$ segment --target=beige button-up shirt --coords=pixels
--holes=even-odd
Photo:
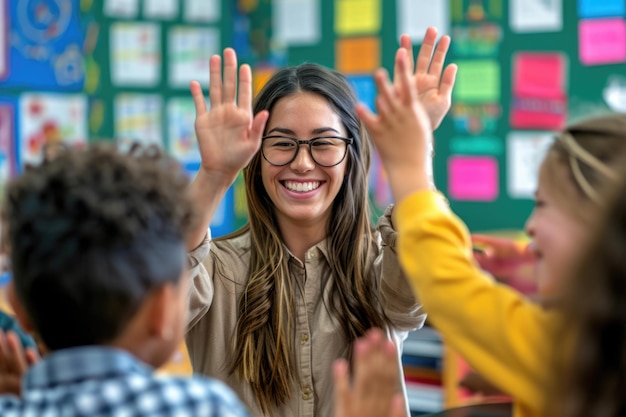
[[[194,371],[226,382],[241,398],[254,416],[263,416],[250,387],[228,372],[226,368],[238,316],[239,298],[247,277],[250,255],[250,234],[223,241],[205,242],[189,255],[192,264],[188,323],[186,341]],[[292,396],[285,404],[274,409],[273,417],[332,417],[333,397],[332,363],[336,358],[347,357],[350,347],[343,335],[339,325],[326,308],[330,295],[330,284],[334,278],[328,261],[326,240],[307,250],[304,261],[291,256],[288,263],[292,277],[302,289],[296,296],[296,338],[294,355],[298,369],[299,380],[293,381]],[[395,250],[396,234],[391,225],[389,208],[378,224],[380,243],[377,253],[372,257],[370,270],[381,283],[382,303],[386,314],[392,320],[394,327],[388,330],[389,337],[395,341],[399,351],[408,331],[422,326],[425,318],[409,284],[399,266]]]

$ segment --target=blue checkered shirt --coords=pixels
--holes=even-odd
[[[117,417],[150,416],[186,417],[191,416],[234,417],[247,417],[248,413],[243,405],[226,385],[216,380],[195,377],[187,378],[156,377],[152,369],[124,351],[101,347],[81,347],[54,352],[32,367],[25,376],[22,383],[22,399],[12,396],[0,396],[0,417],[72,417],[79,416],[94,417],[113,416]]]

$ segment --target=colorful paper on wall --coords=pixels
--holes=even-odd
[[[427,1],[403,0],[399,0],[396,7],[397,13],[397,38],[399,39],[402,34],[408,34],[414,43],[421,43],[423,39],[426,29],[430,26],[435,26],[438,30],[439,34],[450,34],[449,23],[450,21],[448,0],[431,0]]]
[[[370,195],[373,202],[374,206],[378,211],[382,212],[387,206],[393,202],[390,188],[388,182],[387,176],[379,156],[375,150],[372,155],[372,163],[369,176],[370,190]]]
[[[500,67],[498,62],[494,60],[464,60],[457,62],[458,66],[458,70],[456,84],[454,91],[454,100],[472,103],[499,102],[501,90],[500,83]]]
[[[462,201],[493,201],[497,199],[499,192],[499,180],[498,163],[496,159],[488,156],[451,156],[448,161],[448,194],[452,199]]]
[[[532,199],[537,189],[539,167],[544,158],[547,151],[554,139],[554,134],[547,132],[511,132],[507,137],[507,174],[508,194],[514,198],[523,198]]]
[[[494,58],[498,56],[499,48],[502,37],[502,28],[497,24],[485,23],[487,24],[468,26],[457,26],[453,28],[452,35],[452,50],[455,56],[472,57],[490,57]]]
[[[191,81],[197,81],[206,88],[209,83],[210,73],[209,64],[211,55],[220,53],[220,37],[219,30],[212,28],[203,28],[184,26],[178,26],[171,29],[168,35],[168,64],[169,85],[174,88],[181,88],[188,89]]]
[[[579,23],[579,53],[580,61],[586,65],[592,65],[609,64],[626,62],[626,22],[621,18],[615,18],[611,19],[597,19],[581,20]]]
[[[567,87],[566,73],[567,63],[566,57],[558,53],[519,53],[514,56],[513,61],[512,101],[510,115],[510,123],[513,128],[536,129],[544,129],[557,130],[563,127],[567,118],[567,99],[566,95]]]
[[[374,103],[377,92],[372,75],[364,75],[362,76],[348,76],[348,79],[353,87],[357,96],[357,99],[362,103],[368,106],[372,110],[374,110]]]
[[[110,28],[110,51],[111,81],[114,86],[134,86],[149,87],[154,86],[160,82],[161,56],[160,31],[159,25],[152,23],[136,23],[118,22],[112,24]]]
[[[482,22],[500,20],[502,16],[502,0],[451,0],[451,16],[453,22]]]
[[[380,67],[381,63],[380,40],[378,37],[365,37],[361,38],[352,38],[338,39],[336,42],[335,65],[338,71],[347,74],[370,74]]]
[[[474,104],[469,104],[460,102],[452,103],[452,109],[451,114],[455,130],[461,133],[477,134],[480,133],[490,133],[495,132],[500,117],[502,113],[501,106],[496,103]]]
[[[120,94],[115,97],[114,110],[115,108],[115,129],[116,141],[122,149],[127,149],[135,142],[145,145],[149,145],[153,144],[161,147],[163,144],[161,120],[163,120],[162,109],[162,100],[160,95],[154,94]]]
[[[78,1],[44,0],[40,1],[26,0],[2,0],[7,3],[1,4],[0,24],[4,39],[2,43],[2,65],[0,69],[1,87],[73,91],[82,91],[84,79],[84,68],[82,52],[84,37],[79,18]]]
[[[87,140],[88,129],[87,124],[87,97],[79,94],[24,93],[19,99],[19,148],[20,168],[27,164],[38,164],[42,159],[44,147],[53,147],[61,143],[73,146],[84,146]]]
[[[335,0],[335,30],[336,34],[342,36],[370,34],[378,34],[381,26],[381,0]]]
[[[584,18],[611,17],[623,16],[625,13],[625,7],[624,0],[578,0],[578,9],[579,17]]]
[[[3,169],[7,170],[7,175],[14,175],[17,171],[17,159],[15,146],[16,140],[15,117],[15,107],[13,102],[5,102],[4,100],[0,100],[0,153],[3,157]]]
[[[168,134],[168,146],[169,154],[180,161],[186,163],[199,162],[201,159],[194,128],[195,116],[195,109],[193,100],[190,98],[173,98],[168,101],[167,108]]]
[[[511,0],[509,3],[509,17],[511,29],[515,32],[521,33],[538,32],[556,32],[562,30],[563,24],[563,7],[562,0]]]
[[[275,41],[281,42],[287,45],[307,45],[319,42],[321,35],[320,11],[321,7],[320,0],[274,0],[272,4],[273,34]]]
[[[497,156],[503,154],[504,150],[504,146],[503,142],[500,138],[493,136],[471,136],[467,137],[453,137],[450,141],[450,154],[475,155],[492,155]]]

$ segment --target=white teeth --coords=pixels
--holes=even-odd
[[[286,188],[292,191],[301,192],[307,192],[316,189],[320,186],[320,181],[303,182],[285,181],[284,184]]]

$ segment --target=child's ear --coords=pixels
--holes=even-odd
[[[172,322],[172,308],[175,304],[175,292],[172,284],[166,284],[152,290],[149,299],[147,319],[148,330],[150,335],[163,340],[169,340],[172,336],[173,331]]]
[[[24,308],[18,297],[14,286],[13,281],[9,281],[7,288],[7,295],[10,306],[21,328],[27,333],[34,334],[35,330],[32,325]]]

